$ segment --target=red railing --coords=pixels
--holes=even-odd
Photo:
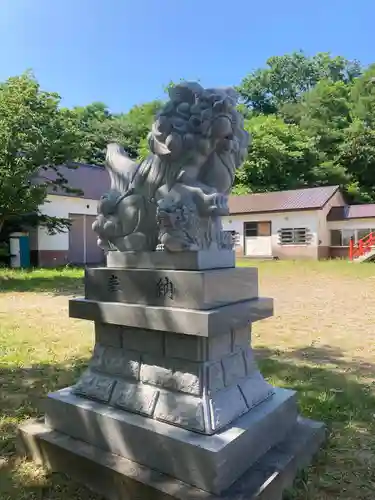
[[[349,251],[349,260],[353,260],[371,251],[374,246],[375,248],[375,232],[371,232],[363,238],[356,243],[354,243],[353,238],[350,242]]]

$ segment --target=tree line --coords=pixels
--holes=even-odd
[[[375,201],[375,64],[365,68],[357,61],[350,61],[343,57],[322,53],[311,56],[298,52],[269,58],[265,66],[252,72],[236,85],[240,98],[240,107],[245,116],[245,126],[253,138],[248,156],[242,168],[237,172],[234,189],[236,194],[339,184],[352,203]],[[0,83],[0,240],[11,230],[28,225],[43,224],[51,231],[61,231],[70,222],[44,215],[38,210],[46,197],[48,188],[72,190],[55,166],[67,164],[74,168],[76,162],[103,164],[107,142],[114,141],[121,143],[133,158],[142,159],[147,153],[146,138],[155,115],[163,103],[158,100],[135,106],[125,113],[112,113],[104,103],[95,102],[87,106],[68,108],[60,106],[60,97],[57,93],[43,91],[32,73],[28,72]],[[55,180],[45,179],[39,173],[48,167],[56,170]]]

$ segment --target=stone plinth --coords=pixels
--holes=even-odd
[[[282,443],[286,444],[302,425],[298,418],[295,392],[273,387],[263,378],[255,362],[250,340],[252,323],[271,316],[273,312],[272,300],[258,296],[258,278],[256,269],[237,269],[229,264],[230,251],[212,259],[212,269],[208,269],[208,256],[203,252],[191,253],[183,269],[176,269],[182,255],[159,252],[152,254],[122,254],[114,252],[109,257],[111,268],[87,269],[85,281],[85,299],[71,299],[69,306],[70,316],[93,321],[95,325],[95,346],[88,368],[74,386],[50,394],[45,402],[45,432],[52,432],[53,440],[44,438],[30,426],[30,432],[40,444],[58,454],[58,440],[68,457],[76,443],[77,450],[85,449],[96,457],[118,457],[150,473],[172,478],[174,492],[169,498],[251,498],[257,497],[226,495],[244,474],[257,477],[257,465]],[[306,424],[311,431],[309,439],[322,439],[322,425]],[[181,494],[180,483],[190,496]],[[100,469],[99,462],[96,458],[91,461]],[[108,474],[111,467],[101,464]],[[153,485],[156,494],[161,494],[157,486]],[[139,491],[129,498],[138,498]],[[222,268],[216,264],[221,258]],[[26,426],[22,435],[29,433]]]
[[[291,487],[297,472],[308,465],[325,438],[325,430],[322,424],[305,419],[298,418],[292,432],[274,448],[270,449],[229,488],[219,496],[201,489],[123,457],[98,448],[85,442],[56,431],[41,422],[30,421],[20,427],[18,445],[19,451],[39,464],[46,466],[50,471],[63,472],[109,500],[127,499],[132,500],[146,499],[163,500],[281,500],[284,489]],[[242,459],[246,459],[246,454],[242,454]]]
[[[102,302],[83,299],[73,299],[69,301],[69,313],[71,317],[105,323],[134,327],[159,330],[189,335],[208,337],[215,336],[227,333],[233,328],[240,328],[256,321],[270,317],[273,313],[273,300],[268,298],[258,298],[207,310],[202,310],[155,306],[147,306],[140,304],[130,304],[111,302]]]
[[[258,280],[256,268],[235,268],[200,271],[168,270],[140,269],[92,268],[85,271],[85,298],[91,300],[102,302],[114,302],[144,304],[150,306],[165,306],[203,310],[210,309],[232,303],[258,298]]]
[[[225,490],[265,453],[277,443],[283,440],[296,424],[297,412],[294,392],[276,388],[274,396],[236,420],[237,424],[211,436],[203,435],[159,421],[152,420],[136,414],[127,412],[75,396],[70,389],[65,389],[50,396],[46,402],[46,426],[102,449],[157,470],[202,489],[218,494]],[[246,460],[241,459],[246,449]],[[228,400],[227,404],[232,404],[233,398]]]
[[[198,251],[192,251],[171,253],[162,251],[152,252],[129,252],[109,251],[107,257],[107,267],[112,268],[146,269],[179,270],[200,270],[226,268],[231,268],[235,267],[235,252],[231,250],[202,250]]]

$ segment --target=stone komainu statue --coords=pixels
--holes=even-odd
[[[236,110],[237,96],[233,89],[205,89],[197,83],[184,82],[168,90],[170,99],[157,116],[148,138],[151,153],[140,165],[130,159],[122,147],[117,144],[107,145],[106,165],[111,181],[111,188],[99,201],[97,218],[92,227],[99,237],[98,244],[105,250],[134,251],[154,251],[160,242],[167,251],[177,251],[232,248],[232,240],[222,229],[220,216],[228,213],[227,198],[234,181],[235,170],[241,165],[246,155],[250,137],[244,129],[243,116]]]

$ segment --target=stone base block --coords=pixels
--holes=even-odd
[[[238,329],[233,329],[226,334],[214,336],[209,338],[200,336],[177,334],[169,332],[147,329],[141,329],[112,324],[99,323],[95,323],[95,337],[96,343],[107,346],[117,348],[122,348],[127,350],[136,351],[142,354],[172,358],[178,358],[194,362],[217,361],[229,354],[248,349],[251,341],[251,325],[247,325]]]
[[[207,310],[186,309],[174,307],[160,306],[148,306],[141,304],[131,304],[112,302],[102,302],[84,299],[70,299],[69,304],[69,316],[71,317],[104,323],[156,330],[207,337],[230,332],[231,329],[240,328],[256,321],[267,318],[273,315],[273,300],[269,298],[257,298]]]
[[[29,421],[20,427],[18,444],[19,452],[55,472],[62,472],[109,500],[125,499],[130,500],[148,499],[157,500],[281,500],[283,491],[292,485],[298,469],[307,466],[325,438],[324,425],[305,419],[298,419],[296,425],[286,438],[275,447],[270,450],[255,464],[251,467],[227,490],[220,495],[215,495],[187,484],[174,478],[109,452],[104,451],[94,446],[51,429],[43,423]],[[240,459],[246,463],[248,450],[244,449]],[[174,460],[183,460],[177,455]],[[185,463],[186,468],[194,464]]]
[[[235,252],[232,250],[200,250],[202,251],[177,252],[173,253],[165,251],[143,252],[126,252],[110,251],[107,255],[107,266],[117,268],[148,269],[165,269],[188,270],[197,270],[227,268],[235,267]]]
[[[45,400],[46,424],[53,429],[102,449],[144,465],[202,489],[218,494],[229,487],[254,463],[264,454],[282,440],[295,425],[297,418],[296,392],[274,387],[274,395],[236,420],[227,428],[211,436],[199,434],[167,423],[124,411],[99,403],[75,396],[69,388],[52,394]],[[173,413],[173,407],[165,410]],[[242,460],[246,453],[246,461]]]
[[[258,297],[258,272],[256,268],[236,268],[199,271],[124,269],[108,268],[87,268],[85,274],[85,299],[107,302],[117,302],[143,304],[153,306],[166,306],[196,309],[209,309]]]

